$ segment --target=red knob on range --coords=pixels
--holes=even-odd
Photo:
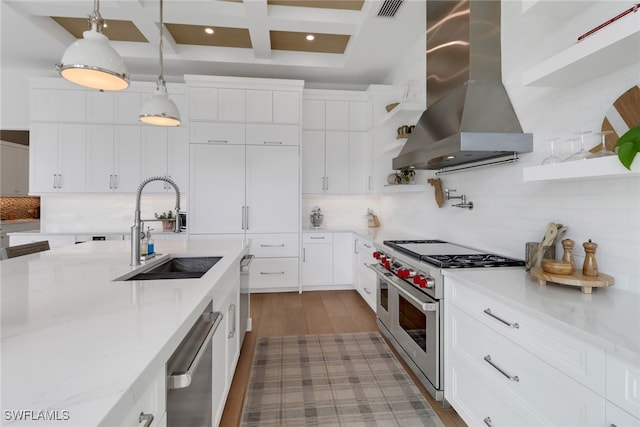
[[[383,264],[386,269],[390,269],[391,266],[389,261],[385,260],[383,263]]]
[[[423,288],[427,287],[427,281],[423,276],[417,275],[414,278],[413,282],[420,287]]]
[[[373,251],[373,258],[376,259],[380,259],[381,257],[381,256],[380,252],[375,251],[374,253]]]
[[[397,272],[397,276],[401,278],[409,278],[410,276],[410,271],[407,269],[399,269]]]

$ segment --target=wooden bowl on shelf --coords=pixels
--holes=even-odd
[[[547,273],[555,274],[560,275],[568,275],[570,274],[575,270],[572,264],[568,262],[559,261],[552,259],[543,259],[541,263],[542,270]]]

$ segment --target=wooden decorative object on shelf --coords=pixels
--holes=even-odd
[[[538,267],[532,267],[530,271],[532,277],[537,278],[539,285],[546,285],[547,282],[551,282],[562,285],[580,287],[582,293],[588,294],[592,294],[592,288],[605,287],[613,286],[615,282],[613,277],[601,273],[596,277],[585,276],[581,272],[577,271],[569,275],[562,275],[547,273]]]
[[[388,104],[385,108],[387,112],[389,112],[393,110],[393,109],[399,105],[399,103],[395,102],[397,103]]]
[[[442,208],[443,205],[445,200],[443,191],[442,186],[441,179],[439,178],[430,178],[426,181],[434,187],[434,194],[436,202],[439,208]]]

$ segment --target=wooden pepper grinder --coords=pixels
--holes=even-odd
[[[598,271],[597,264],[595,256],[595,252],[598,244],[592,242],[590,238],[588,242],[584,242],[583,245],[585,252],[585,258],[583,266],[583,275],[593,277],[598,277]]]
[[[573,254],[573,250],[575,243],[572,239],[565,239],[561,241],[564,252],[563,253],[562,261],[565,262],[570,263],[572,267],[572,272],[576,271],[575,270],[575,263]]]

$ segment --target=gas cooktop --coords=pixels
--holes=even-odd
[[[524,261],[505,257],[493,254],[489,254],[473,249],[439,240],[387,240],[382,243],[413,258],[426,262],[441,268],[497,267],[520,266],[525,266]]]

